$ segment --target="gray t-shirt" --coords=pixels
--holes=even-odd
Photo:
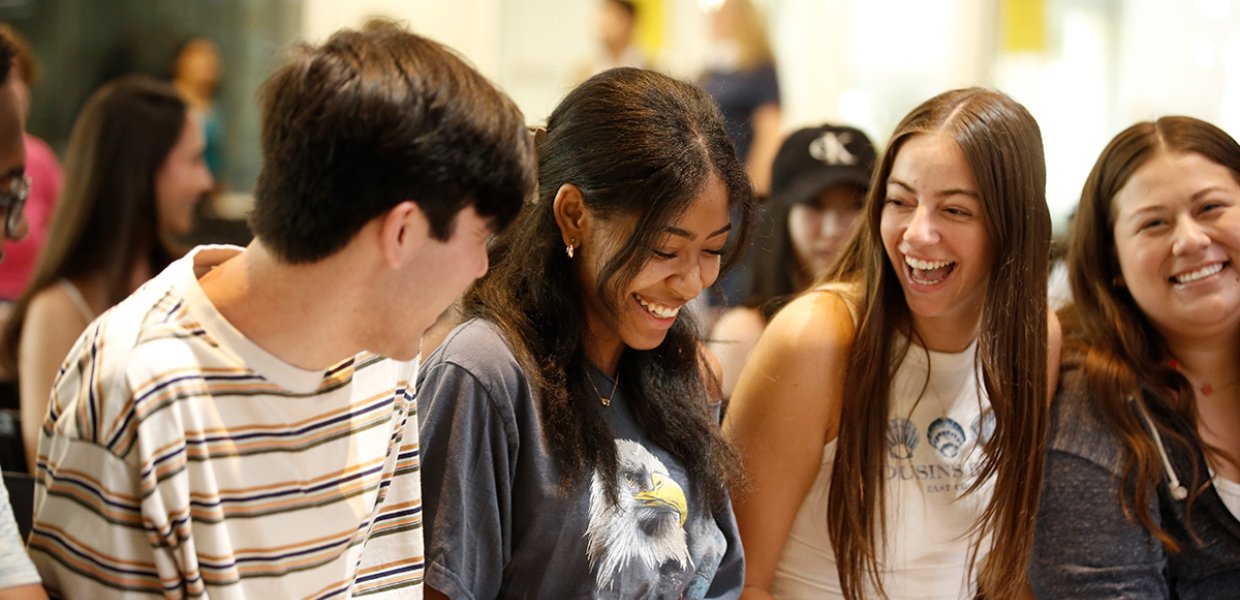
[[[731,507],[712,514],[698,507],[682,465],[642,434],[622,394],[616,393],[604,412],[617,446],[621,480],[618,504],[609,503],[598,476],[566,496],[560,492],[560,472],[545,442],[544,429],[528,380],[504,339],[489,322],[472,319],[454,330],[420,370],[418,386],[428,585],[454,598],[738,598],[742,586],[743,556]],[[601,390],[610,390],[613,382],[597,371],[593,382]]]

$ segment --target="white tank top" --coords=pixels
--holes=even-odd
[[[891,389],[892,405],[887,433],[886,500],[887,537],[886,558],[880,564],[885,592],[889,598],[927,599],[972,598],[976,595],[975,578],[990,549],[989,539],[983,543],[970,576],[968,556],[971,550],[969,532],[993,494],[993,482],[988,482],[974,493],[961,497],[976,478],[983,455],[977,439],[989,439],[994,423],[975,359],[976,342],[960,353],[931,352],[912,344],[897,370]],[[777,567],[771,593],[779,600],[841,598],[836,563],[827,532],[826,515],[829,485],[836,448],[836,439],[825,444],[820,469],[795,518]],[[927,384],[926,371],[933,367]]]

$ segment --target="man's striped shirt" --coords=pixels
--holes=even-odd
[[[201,248],[174,264],[88,328],[69,355],[56,382],[40,439],[35,527],[29,550],[48,589],[74,599],[140,594],[170,597],[258,598],[339,597],[385,592],[398,597],[420,597],[423,572],[422,515],[415,392],[416,362],[399,362],[363,353],[323,371],[306,371],[286,364],[243,336],[218,313],[206,298],[196,279],[237,252],[235,248]]]

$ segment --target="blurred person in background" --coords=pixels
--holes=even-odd
[[[32,276],[39,251],[43,247],[62,182],[61,164],[46,142],[28,133],[24,133],[26,160],[25,172],[30,181],[30,189],[25,209],[25,215],[29,228],[26,238],[8,244],[5,249],[5,260],[0,265],[0,301],[14,301],[19,298]],[[11,41],[16,53],[12,68],[14,75],[13,85],[16,90],[22,115],[28,116],[30,108],[30,89],[39,81],[41,74],[37,59],[28,43],[8,24],[0,23],[0,34]]]
[[[15,48],[0,30],[0,125],[0,239],[6,248],[10,241],[20,240],[27,231],[22,211],[29,192],[29,182],[25,177],[24,113],[15,66]],[[0,479],[0,600],[40,600],[46,597],[34,566],[26,554],[24,541],[21,539],[6,486]]]
[[[772,161],[780,144],[781,111],[779,86],[775,62],[761,13],[750,0],[725,0],[711,15],[711,43],[707,57],[707,66],[700,83],[721,107],[729,137],[735,146],[737,156],[746,167],[758,198],[764,198],[770,190]]]
[[[601,0],[598,5],[595,27],[597,38],[596,50],[592,60],[579,69],[578,80],[584,80],[597,73],[616,67],[631,67],[644,68],[648,66],[648,61],[635,42],[635,37],[639,15],[637,4],[634,0]]]
[[[710,337],[710,347],[722,364],[724,397],[730,397],[741,370],[770,319],[792,296],[809,288],[815,279],[826,271],[846,242],[861,211],[877,154],[870,139],[862,131],[849,127],[823,125],[799,130],[790,135],[781,146],[772,168],[772,192],[764,207],[764,215],[748,258],[752,276],[750,287],[741,305],[725,311],[713,327]]]
[[[723,114],[726,129],[739,159],[745,166],[755,193],[760,201],[769,193],[772,163],[780,142],[781,113],[779,87],[775,64],[762,16],[750,0],[725,0],[711,15],[711,42],[707,57],[707,67],[699,83],[714,99]],[[715,286],[702,296],[695,305],[705,314],[704,322],[709,328],[721,309],[740,303],[753,275],[750,264],[744,261],[738,267],[723,275]],[[729,252],[744,254],[749,248],[730,248]]]
[[[215,98],[221,77],[221,58],[218,46],[211,40],[204,37],[192,37],[182,43],[175,52],[171,70],[172,85],[188,106],[190,116],[201,130],[205,145],[203,154],[207,166],[215,180],[219,181],[224,169],[224,157],[222,145],[224,126]]]
[[[53,218],[46,247],[40,255],[29,287],[16,303],[0,339],[0,355],[9,371],[17,374],[20,388],[22,432],[28,470],[34,473],[36,448],[54,377],[76,339],[94,318],[121,300],[179,255],[172,240],[191,231],[195,206],[213,184],[203,159],[203,140],[199,128],[188,118],[186,105],[169,85],[141,76],[128,76],[105,85],[91,96],[76,121],[67,151],[65,187]]]

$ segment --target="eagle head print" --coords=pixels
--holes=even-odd
[[[618,472],[618,498],[614,505],[608,498],[604,478],[598,471],[594,473],[591,489],[589,519],[586,533],[588,559],[599,590],[607,589],[620,572],[638,569],[657,573],[675,565],[678,571],[692,567],[684,525],[689,512],[683,488],[672,478],[664,464],[644,447],[630,440],[618,439],[617,444]]]

